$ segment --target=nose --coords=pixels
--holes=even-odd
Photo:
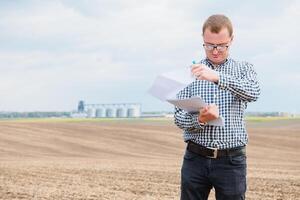
[[[215,56],[216,55],[218,54],[218,51],[215,47],[212,52]]]

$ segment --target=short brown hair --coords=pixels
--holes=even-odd
[[[204,33],[207,28],[209,28],[212,33],[218,33],[220,32],[222,28],[227,28],[230,36],[231,37],[233,33],[233,29],[232,24],[229,18],[224,15],[218,14],[215,15],[213,15],[208,18],[203,25],[202,31],[204,35]]]

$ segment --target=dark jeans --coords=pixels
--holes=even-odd
[[[207,200],[211,189],[214,187],[217,200],[245,200],[246,184],[246,155],[236,156],[232,157],[228,156],[215,159],[207,158],[186,150],[181,171],[181,200]]]

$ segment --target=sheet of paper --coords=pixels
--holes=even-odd
[[[200,97],[191,97],[193,98],[185,99],[172,99],[166,100],[170,103],[188,112],[189,113],[198,113],[201,108],[207,105]],[[209,125],[218,126],[224,126],[224,121],[222,117],[220,117],[216,119],[208,122]]]
[[[148,92],[155,97],[163,101],[165,101],[168,99],[175,99],[178,92],[183,89],[189,84],[193,82],[195,80],[191,75],[190,69],[188,68],[180,68],[160,75],[156,78],[154,82]]]
[[[200,109],[206,106],[207,104],[199,97],[191,97],[193,98],[185,99],[167,99],[168,102],[190,113],[198,113]]]
[[[186,85],[187,85],[195,81],[195,79],[191,72],[191,69],[188,67],[184,67],[186,68],[181,68],[170,71],[162,74],[162,76],[163,76],[169,79],[174,80],[179,83]]]
[[[176,98],[176,94],[185,87],[186,87],[186,85],[160,75],[160,76],[157,77],[151,87],[148,91],[151,95],[163,101],[165,101],[168,99],[174,99]]]

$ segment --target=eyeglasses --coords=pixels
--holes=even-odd
[[[215,49],[218,51],[223,52],[227,50],[229,46],[229,44],[222,44],[218,45],[214,44],[203,44],[203,46],[206,50],[211,51],[213,51]]]

